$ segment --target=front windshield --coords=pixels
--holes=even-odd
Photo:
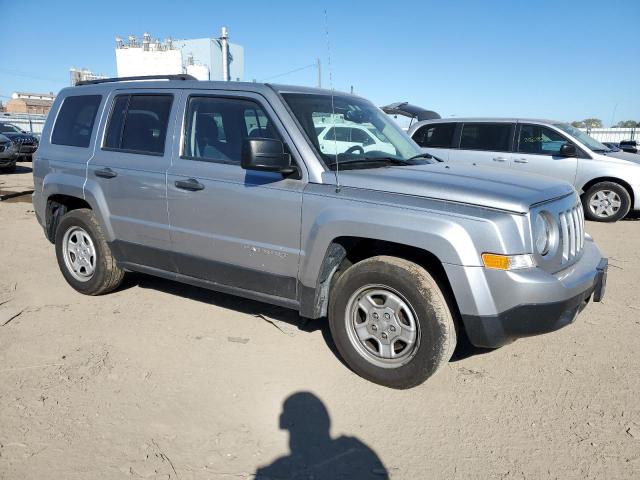
[[[578,129],[568,124],[561,123],[559,124],[554,124],[555,127],[574,137],[583,144],[593,151],[600,152],[609,151],[610,149],[608,147],[594,139],[581,130]]]
[[[5,123],[0,123],[0,133],[21,133],[22,131],[17,127],[11,124]]]
[[[370,168],[390,163],[401,164],[425,163],[425,159],[412,159],[422,153],[419,147],[385,114],[369,102],[358,98],[338,95],[309,94],[285,93],[283,96],[321,158],[329,168],[335,169],[336,164],[341,166],[360,164]]]

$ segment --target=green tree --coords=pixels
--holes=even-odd
[[[640,127],[640,122],[638,122],[631,120],[627,120],[623,121],[619,121],[615,126],[614,124],[614,128],[635,128]]]
[[[601,120],[596,118],[588,118],[583,121],[586,127],[589,128],[602,128],[603,124]]]
[[[574,121],[570,123],[572,124],[571,125],[576,128],[585,128],[585,123],[582,121]]]

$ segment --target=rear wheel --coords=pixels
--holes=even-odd
[[[100,295],[113,290],[119,286],[124,276],[123,270],[118,267],[105,239],[99,224],[93,212],[88,209],[77,209],[69,212],[63,216],[56,230],[55,241],[57,261],[64,277],[72,287],[83,294],[92,295]]]
[[[605,222],[614,222],[619,220],[627,215],[631,207],[631,198],[627,190],[622,186],[614,182],[605,181],[596,184],[590,187],[583,196],[583,206],[587,219],[594,221]]]
[[[359,375],[381,385],[400,389],[413,387],[425,381],[450,359],[456,344],[456,331],[451,312],[442,292],[433,277],[421,266],[400,258],[387,256],[377,256],[355,264],[339,277],[332,289],[330,300],[329,320],[333,338],[340,353],[350,368]]]

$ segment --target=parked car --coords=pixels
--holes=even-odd
[[[474,345],[497,348],[518,338],[549,332],[570,324],[590,300],[600,301],[605,289],[607,262],[587,233],[577,192],[568,183],[541,176],[534,177],[434,162],[394,122],[371,103],[357,96],[318,89],[236,82],[204,82],[168,75],[168,81],[100,80],[62,90],[53,104],[34,163],[34,211],[48,239],[53,242],[61,274],[74,289],[88,295],[104,294],[118,287],[127,271],[140,272],[295,309],[305,318],[328,318],[334,342],[346,363],[360,376],[393,388],[407,388],[421,383],[449,360],[462,329]],[[327,118],[357,124],[388,140],[395,153],[349,148],[336,154],[323,152],[314,119]]]
[[[600,142],[608,148],[613,152],[616,152],[620,150],[619,143],[613,142]]]
[[[640,148],[637,140],[624,140],[626,141],[621,141],[619,144],[620,149],[621,149],[626,152],[631,153],[637,154],[640,153]]]
[[[18,150],[19,157],[29,161],[31,161],[33,153],[35,152],[39,144],[38,138],[34,135],[22,130],[18,127],[10,123],[4,122],[0,122],[0,134],[4,135],[9,138],[15,143]]]
[[[451,163],[479,165],[497,167],[523,173],[532,173],[550,176],[569,182],[580,192],[585,214],[590,221],[613,222],[625,217],[630,210],[640,210],[640,156],[610,149],[578,129],[567,124],[553,121],[520,119],[456,118],[420,122],[412,126],[409,133],[416,143],[429,152]]]
[[[329,155],[333,155],[347,151],[367,153],[376,151],[394,155],[396,150],[392,143],[380,132],[375,127],[371,126],[369,128],[350,122],[342,124],[330,125],[322,126],[316,124],[316,132],[320,128],[322,128],[318,135],[318,139],[320,150],[323,154]]]
[[[9,138],[4,135],[0,134],[0,173],[10,173],[16,171],[16,161],[18,157],[18,152],[16,144]]]

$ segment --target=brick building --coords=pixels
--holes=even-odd
[[[45,114],[43,115],[47,115],[56,96],[52,93],[46,94],[39,93],[19,92],[14,92],[11,99],[6,104],[5,108],[7,112],[14,113]]]

